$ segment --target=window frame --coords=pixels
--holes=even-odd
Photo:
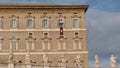
[[[80,19],[78,18],[73,18],[72,23],[72,27],[75,28],[80,28]],[[75,21],[76,20],[78,21]]]
[[[42,46],[43,44],[42,49],[45,50],[50,50],[50,40],[46,39],[42,41]],[[45,43],[47,40],[48,44],[46,47]]]
[[[65,19],[63,18],[58,18],[57,21],[57,26],[60,27],[59,24],[62,23],[64,28],[65,26]],[[61,23],[60,21],[61,19]]]
[[[12,41],[11,39],[10,46],[10,50],[14,50],[12,51],[17,50],[18,50],[18,40],[13,39]],[[13,45],[13,42],[15,42],[15,45]],[[13,49],[13,46],[15,46],[15,49]]]
[[[66,49],[66,44],[64,39],[59,39],[58,42],[58,49],[60,49],[61,50]],[[61,47],[60,42],[61,41],[63,41],[63,45]]]
[[[82,44],[80,39],[74,39],[73,42],[73,46],[74,44],[73,48],[76,49],[82,49]],[[76,41],[80,41],[78,43],[78,45],[76,45]]]
[[[19,23],[17,19],[11,19],[10,22],[10,28],[13,29],[17,29],[19,25]]]
[[[34,46],[35,46],[34,40],[31,39],[26,41],[27,45],[27,50],[34,50]],[[29,42],[31,41],[32,42],[31,49],[30,48]]]
[[[27,19],[26,21],[26,25],[27,29],[33,29],[35,26],[35,21],[32,19]]]
[[[41,25],[43,29],[49,29],[50,27],[50,20],[48,18],[44,18],[43,20],[42,18],[42,22]]]

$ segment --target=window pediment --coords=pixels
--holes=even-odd
[[[71,16],[71,18],[81,18],[81,16],[76,15],[72,15],[74,16]]]
[[[12,15],[8,18],[19,18],[19,16],[13,15]]]
[[[8,40],[19,40],[19,38],[14,36],[13,36]]]
[[[45,15],[40,16],[40,18],[51,18],[51,17],[44,14]]]
[[[34,19],[36,17],[30,14],[29,14],[24,17],[26,18],[33,18]]]
[[[55,18],[65,18],[67,17],[63,15],[59,15]]]

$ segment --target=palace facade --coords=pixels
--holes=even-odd
[[[86,41],[86,30],[85,13],[88,7],[87,5],[43,5],[35,4],[30,5],[30,4],[27,5],[23,4],[15,5],[11,5],[7,4],[9,5],[0,5],[0,63],[6,63],[10,60],[11,60],[15,63],[19,63],[24,64],[27,62],[29,62],[36,65],[44,65],[44,63],[48,63],[52,66],[64,66],[64,65],[72,67],[79,66],[79,65],[84,66],[88,66],[88,51]]]

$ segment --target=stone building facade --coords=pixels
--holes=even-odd
[[[88,66],[88,51],[86,43],[86,30],[85,17],[85,13],[88,7],[87,5],[43,5],[35,4],[29,5],[31,4],[26,5],[24,4],[21,4],[17,5],[0,5],[0,63],[6,63],[10,60],[9,59],[10,54],[14,63],[19,63],[24,64],[28,61],[25,59],[30,60],[31,63],[35,65],[44,65],[45,62],[48,63],[53,66],[61,66],[65,64],[65,65],[70,66],[72,67],[81,65],[84,66]],[[62,24],[63,32],[63,33],[61,36],[60,31],[60,24]],[[27,59],[26,57],[27,54]]]

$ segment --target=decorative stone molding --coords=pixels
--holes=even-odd
[[[16,15],[12,15],[8,18],[17,18],[18,20],[19,16]]]
[[[25,17],[26,18],[31,18],[35,19],[35,16],[32,15],[32,13],[28,13]]]
[[[81,16],[76,15],[72,15],[74,16],[71,16],[71,18],[81,18]]]
[[[46,14],[43,15],[39,17],[42,18],[49,18],[50,20],[51,17],[46,15]]]
[[[60,14],[61,15],[59,15],[55,18],[66,18],[66,16]]]
[[[13,36],[8,39],[10,40],[19,40],[21,38]]]

